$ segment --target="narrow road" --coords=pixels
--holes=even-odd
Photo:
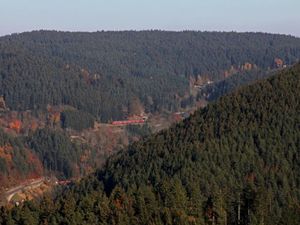
[[[46,178],[44,177],[31,181],[30,183],[23,184],[15,187],[11,189],[4,193],[4,198],[8,201],[6,202],[10,202],[13,196],[18,193],[24,191],[22,190],[27,190],[33,188],[34,188],[40,185],[44,182]]]

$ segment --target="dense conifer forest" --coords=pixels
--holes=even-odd
[[[226,79],[221,80],[214,83],[206,86],[198,93],[197,98],[200,99],[204,97],[206,100],[211,101],[209,102],[214,101],[218,99],[224,95],[234,91],[235,90],[243,86],[251,84],[260,79],[266,78],[273,75],[276,71],[257,70],[253,70],[251,71],[245,71],[239,72]]]
[[[184,32],[143,31],[80,33],[45,31],[32,32],[0,37],[0,95],[4,96],[7,106],[12,110],[30,110],[45,109],[47,105],[70,105],[81,111],[87,112],[99,120],[106,122],[110,120],[123,119],[130,113],[130,105],[137,97],[147,112],[158,112],[164,110],[176,111],[182,106],[181,101],[187,101],[183,98],[189,91],[189,83],[190,77],[207,76],[214,81],[222,79],[224,71],[228,70],[231,66],[240,67],[247,62],[263,70],[276,67],[273,60],[280,59],[285,65],[290,65],[298,61],[300,57],[300,39],[290,36],[256,33]]]
[[[56,196],[54,201],[48,196],[38,202],[32,201],[12,209],[0,208],[0,224],[139,224],[143,225],[148,224],[237,224],[243,225],[254,224],[282,224],[296,225],[300,224],[300,151],[300,63],[292,68],[282,71],[268,79],[240,89],[197,111],[189,118],[180,123],[131,145],[125,150],[110,158],[102,169],[77,184],[72,185],[61,194]]]
[[[79,147],[72,143],[67,135],[60,131],[47,129],[41,129],[36,131],[33,135],[29,137],[27,142],[28,146],[32,149],[34,153],[36,153],[42,162],[44,166],[45,170],[51,171],[55,171],[59,172],[59,175],[69,178],[73,175],[75,163],[79,161],[80,152],[83,151]]]

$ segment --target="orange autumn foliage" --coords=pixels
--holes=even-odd
[[[37,122],[36,121],[32,121],[30,125],[30,130],[33,131],[37,130],[38,126],[39,126]]]
[[[41,176],[43,172],[43,167],[41,162],[37,156],[30,151],[28,150],[26,150],[27,154],[27,159],[29,164],[34,165],[34,170],[29,174],[27,175],[31,178],[36,178]]]
[[[9,123],[9,128],[15,130],[18,134],[20,131],[22,126],[22,122],[19,120],[13,120],[13,121]]]
[[[253,67],[251,63],[246,62],[243,66],[242,69],[247,71],[252,70]]]
[[[54,125],[54,124],[58,124],[59,123],[61,118],[60,117],[60,112],[52,112],[48,117],[50,123]]]
[[[274,62],[275,62],[276,67],[280,68],[283,67],[284,62],[283,61],[283,60],[279,58],[275,58]]]

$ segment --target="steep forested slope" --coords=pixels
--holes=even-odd
[[[249,85],[257,81],[257,80],[264,79],[275,74],[278,70],[263,70],[259,69],[261,70],[242,71],[235,74],[234,74],[226,79],[223,79],[214,83],[207,85],[201,90],[199,92],[197,98],[203,98],[203,97],[210,102],[214,101],[223,96],[230,93],[239,88],[243,86]]]
[[[180,106],[180,102],[187,92],[189,94],[189,77],[198,76],[209,76],[213,81],[223,77],[223,72],[233,66],[238,67],[247,62],[264,70],[274,67],[274,59],[279,58],[284,64],[291,65],[300,59],[300,39],[289,36],[275,35],[259,33],[240,33],[194,32],[163,32],[159,31],[125,32],[70,33],[64,32],[40,31],[8,36],[0,38],[0,95],[4,95],[8,107],[15,110],[22,110],[44,108],[47,104],[56,105],[70,105],[82,111],[86,111],[103,121],[124,118],[130,113],[129,105],[137,97],[148,112],[160,111],[164,109],[176,111]]]
[[[57,178],[62,179],[79,176],[83,171],[82,164],[80,160],[85,151],[92,151],[89,146],[82,145],[82,146],[72,142],[68,136],[60,130],[52,130],[48,128],[38,129],[27,137],[15,137],[0,129],[0,193],[2,194],[5,188],[22,183],[24,181],[50,174],[55,175]],[[95,166],[93,161],[89,160],[89,166]]]
[[[9,211],[2,209],[0,220],[3,224],[36,224],[40,223],[61,224],[271,224],[299,224],[300,220],[300,151],[300,64],[266,80],[254,84],[222,98],[218,101],[197,112],[188,119],[169,129],[130,146],[128,151],[120,153],[109,159],[104,168],[67,191],[54,202],[46,198],[40,203],[27,203],[21,207]]]
[[[0,190],[1,192],[4,187],[4,184],[8,185],[13,184],[17,181],[21,181],[26,178],[35,177],[40,176],[43,172],[42,165],[38,158],[28,149],[25,148],[23,143],[19,140],[6,134],[1,128],[0,131]]]

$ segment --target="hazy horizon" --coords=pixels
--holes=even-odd
[[[151,31],[170,32],[179,32],[177,33],[184,32],[209,32],[228,33],[232,32],[237,33],[261,33],[270,34],[283,35],[290,36],[298,38],[300,38],[300,34],[299,36],[291,34],[281,33],[268,32],[260,31],[237,31],[231,30],[233,31],[211,30],[170,30],[154,29],[134,30],[135,29],[129,30],[103,30],[87,31],[83,31],[77,30],[79,31],[74,30],[70,31],[71,30],[65,30],[45,29],[40,29],[38,30],[32,30],[17,32],[10,33],[8,34],[0,35],[0,37],[10,36],[10,35],[27,33],[43,31],[48,32],[64,32],[69,33],[67,32],[74,33],[88,33],[107,32],[136,32]]]
[[[3,11],[0,15],[0,36],[8,35],[14,33],[29,32],[35,30],[46,30],[90,32],[102,31],[147,30],[181,31],[188,30],[195,31],[258,32],[290,35],[300,37],[300,30],[295,28],[300,27],[300,14],[297,12],[300,7],[300,1],[294,0],[278,1],[280,0],[247,0],[243,1],[235,0],[216,0],[206,1],[188,0],[184,1],[168,0],[162,1],[154,0],[150,1],[126,0],[128,1],[114,0],[109,2],[101,0],[89,0],[88,2],[83,0],[66,0],[62,2],[59,0],[55,0],[47,2],[35,0],[0,0],[0,6]]]

